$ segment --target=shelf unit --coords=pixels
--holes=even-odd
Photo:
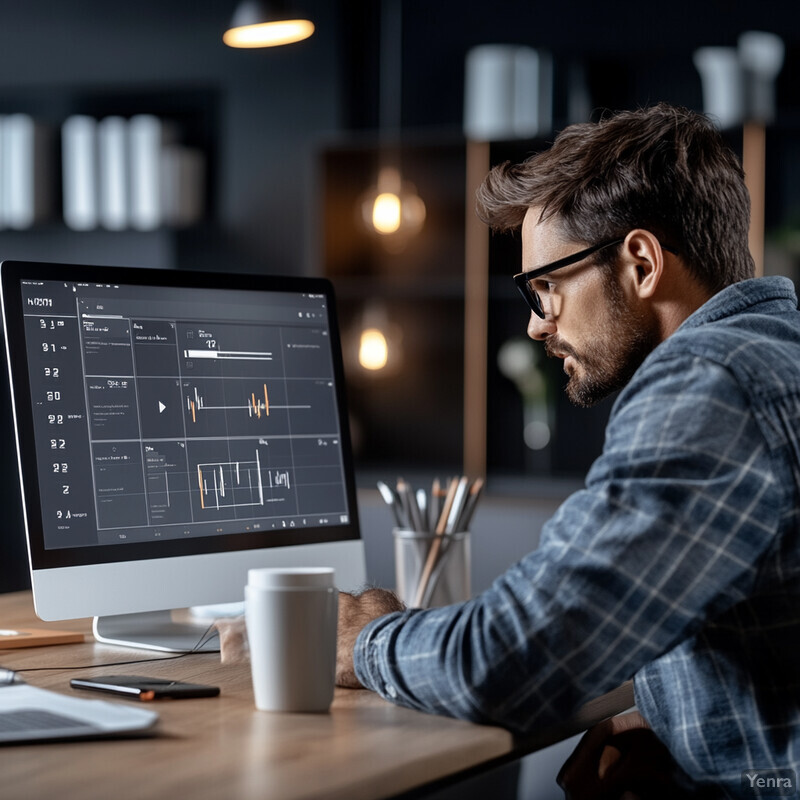
[[[174,87],[156,86],[105,87],[52,87],[0,88],[0,115],[25,114],[41,124],[47,132],[46,156],[50,165],[49,192],[52,198],[50,218],[25,230],[0,230],[0,249],[4,257],[77,261],[90,259],[81,255],[85,251],[97,261],[97,255],[110,254],[109,262],[120,263],[103,241],[111,235],[119,251],[157,256],[151,266],[176,266],[164,260],[175,256],[164,243],[165,235],[179,231],[164,225],[152,231],[121,230],[109,231],[99,228],[77,232],[72,230],[63,222],[62,205],[63,194],[61,128],[65,120],[74,115],[84,115],[100,120],[106,117],[117,116],[128,119],[136,115],[147,114],[156,116],[175,130],[177,143],[201,152],[205,161],[204,222],[216,216],[215,198],[218,190],[214,168],[219,138],[219,93],[211,87],[178,85]],[[141,246],[144,237],[150,237],[156,244]],[[51,255],[52,251],[62,252],[60,259]]]
[[[423,469],[428,465],[452,472],[460,471],[463,459],[462,422],[464,295],[464,187],[465,150],[463,140],[448,136],[395,146],[404,178],[414,183],[427,208],[423,230],[398,252],[387,250],[377,234],[368,232],[362,221],[360,206],[369,187],[374,184],[385,152],[374,139],[328,146],[321,155],[323,231],[321,261],[324,274],[333,281],[338,298],[356,461],[360,468],[376,470]],[[359,335],[365,323],[380,317],[388,338],[389,362],[384,370],[369,372],[358,365]]]
[[[326,148],[322,157],[323,271],[337,288],[353,422],[356,462],[361,471],[462,472],[494,478],[527,474],[542,478],[555,474],[570,477],[583,473],[600,450],[609,403],[588,411],[575,411],[562,396],[563,377],[556,362],[542,363],[555,424],[551,443],[541,452],[530,451],[523,442],[523,405],[518,390],[497,368],[497,352],[506,339],[525,336],[527,314],[510,277],[520,266],[519,236],[493,236],[474,213],[474,194],[492,164],[505,160],[520,160],[545,144],[540,141],[497,143],[466,141],[461,136],[405,142],[399,150],[404,176],[414,182],[428,209],[425,227],[400,254],[387,252],[359,221],[358,202],[376,175],[382,149],[375,142],[347,143]],[[356,363],[357,338],[367,311],[377,305],[403,335],[404,362],[397,370],[370,375]]]

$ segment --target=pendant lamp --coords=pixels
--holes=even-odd
[[[242,0],[236,8],[228,30],[223,34],[223,42],[230,47],[241,48],[259,48],[276,46],[298,42],[311,36],[315,29],[314,23],[291,11],[284,2],[262,2],[258,0]]]
[[[391,252],[399,252],[404,248],[407,241],[421,230],[425,221],[426,209],[413,184],[403,178],[399,144],[401,124],[402,54],[402,17],[401,0],[381,0],[381,42],[379,116],[379,166],[375,182],[358,200],[358,212],[367,230],[378,235],[385,249]]]

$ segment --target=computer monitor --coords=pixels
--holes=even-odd
[[[101,641],[181,651],[197,646],[198,627],[181,627],[170,612],[176,608],[241,601],[248,568],[267,566],[334,566],[339,588],[354,588],[364,581],[364,556],[359,532],[341,354],[332,287],[325,279],[88,266],[7,261],[0,265],[3,314],[16,432],[24,515],[36,612],[45,621],[95,616],[95,636]]]

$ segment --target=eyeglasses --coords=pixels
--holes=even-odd
[[[531,285],[531,280],[564,267],[578,262],[603,249],[622,243],[625,238],[618,238],[602,242],[541,267],[525,272],[519,273],[513,276],[514,282],[533,313],[544,320],[545,315],[539,294]]]

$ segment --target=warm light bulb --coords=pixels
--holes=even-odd
[[[425,204],[417,194],[415,186],[411,183],[403,180],[398,167],[385,166],[380,169],[376,184],[364,193],[359,200],[360,215],[364,224],[370,232],[379,234],[384,247],[391,251],[398,252],[404,248],[407,241],[419,232],[423,226],[426,214]]]
[[[388,346],[386,338],[382,332],[376,328],[368,328],[363,330],[360,337],[359,356],[359,362],[362,367],[369,370],[379,370],[385,367],[388,361]]]
[[[285,20],[241,26],[229,29],[223,34],[223,42],[230,47],[243,48],[255,48],[276,46],[293,43],[310,37],[316,28],[310,20],[296,19],[298,20]]]
[[[372,225],[378,233],[386,235],[394,233],[399,230],[402,220],[402,211],[401,200],[399,196],[391,192],[384,192],[377,195],[373,204],[372,215]]]

